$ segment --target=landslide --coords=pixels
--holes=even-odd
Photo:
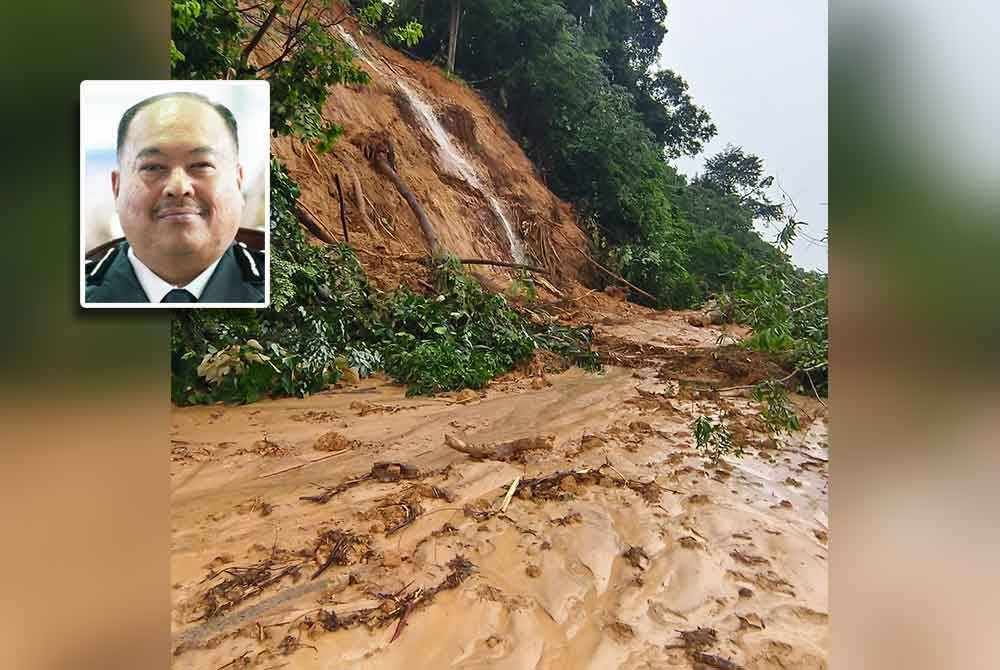
[[[427,244],[412,210],[390,182],[365,156],[366,147],[387,140],[391,145],[397,172],[416,197],[432,223],[443,246],[458,257],[512,261],[511,245],[488,199],[492,195],[525,248],[527,262],[548,269],[547,279],[559,287],[586,279],[591,271],[581,251],[587,245],[572,206],[553,195],[502,121],[475,91],[457,79],[450,79],[432,65],[410,59],[363,32],[356,22],[348,18],[338,27],[357,48],[356,61],[372,78],[366,85],[332,87],[324,109],[324,117],[342,126],[344,132],[330,153],[319,154],[294,137],[283,137],[272,140],[272,152],[283,162],[302,189],[300,200],[337,239],[342,239],[339,199],[334,179],[340,176],[351,243],[370,277],[384,289],[411,279],[415,264],[395,258],[405,254],[428,254]],[[405,89],[427,104],[449,137],[438,138]],[[502,288],[511,270],[477,265],[475,273]],[[367,230],[353,189],[355,175],[376,234]],[[483,189],[456,175],[455,159],[470,165]],[[264,61],[276,55],[279,44],[262,45],[255,57]]]

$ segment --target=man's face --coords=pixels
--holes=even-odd
[[[234,238],[240,223],[244,204],[242,192],[243,169],[237,162],[236,148],[222,117],[210,106],[190,98],[167,98],[144,108],[133,118],[122,147],[118,169],[112,173],[112,185],[118,215],[126,237],[140,259],[152,268],[168,266],[172,263],[206,267],[224,252]]]

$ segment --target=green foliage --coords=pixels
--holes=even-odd
[[[413,47],[422,39],[424,34],[422,24],[413,18],[404,19],[396,12],[396,3],[383,0],[364,0],[360,2],[355,0],[354,4],[358,7],[358,16],[362,23],[380,32],[390,45],[406,47]]]
[[[828,277],[824,274],[793,269],[789,264],[757,264],[746,262],[733,274],[731,288],[720,295],[720,305],[734,320],[749,324],[753,330],[743,344],[750,348],[782,354],[796,369],[809,376],[821,394],[827,393],[829,352],[827,295],[828,291]]]
[[[353,64],[351,50],[331,35],[316,15],[291,11],[281,0],[273,0],[242,10],[234,0],[172,0],[171,76],[176,79],[265,78],[270,82],[271,109],[270,126],[274,134],[292,134],[314,142],[319,152],[330,151],[342,128],[323,119],[322,110],[330,87],[334,85],[367,83],[368,75]],[[249,64],[249,54],[243,54],[244,45],[265,24],[273,34],[279,34],[286,47],[276,59],[256,67]],[[267,17],[276,7],[276,19],[268,24]]]
[[[380,325],[381,348],[384,352],[387,373],[395,379],[408,385],[408,394],[423,394],[466,387],[479,389],[491,378],[510,369],[533,352],[535,343],[523,319],[513,311],[502,296],[489,293],[462,271],[455,259],[445,259],[433,270],[434,282],[440,293],[433,300],[402,289],[387,300]]]
[[[407,47],[413,47],[423,38],[423,26],[418,22],[411,19],[401,26],[396,27],[389,33],[390,43],[401,45]]]
[[[171,63],[172,79],[212,79],[221,78],[238,66],[242,42],[249,37],[249,26],[242,21],[235,0],[173,0],[171,4],[172,34]]]
[[[741,444],[734,443],[732,434],[723,423],[714,423],[707,416],[700,416],[691,424],[696,440],[696,447],[700,454],[709,459],[714,466],[722,457],[728,455],[741,456],[745,453]]]
[[[771,432],[777,434],[796,431],[800,429],[800,422],[794,408],[790,405],[785,387],[776,380],[767,380],[756,385],[753,390],[753,398],[763,405],[761,419]]]
[[[593,336],[592,326],[570,327],[554,324],[544,326],[538,326],[533,329],[534,340],[539,348],[544,348],[561,356],[574,365],[590,372],[600,372],[602,368],[599,356],[591,347]]]
[[[536,328],[512,309],[503,296],[491,294],[463,272],[456,259],[443,259],[432,273],[438,294],[428,298],[403,288],[383,296],[369,285],[353,251],[346,245],[318,246],[308,242],[292,212],[299,188],[275,159],[271,166],[272,306],[263,310],[192,310],[176,315],[172,329],[172,396],[175,403],[250,402],[269,395],[307,395],[336,382],[347,367],[354,368],[361,377],[383,368],[394,380],[408,385],[408,394],[423,394],[469,387],[478,388],[532,354],[536,346],[544,346],[591,370],[600,368],[596,354],[590,350],[590,331],[553,326]],[[236,361],[235,357],[252,341],[266,342],[266,361]],[[225,369],[225,374],[213,375],[207,371]]]
[[[537,299],[537,292],[533,278],[528,271],[520,270],[507,288],[507,295],[514,299],[530,303]]]
[[[368,75],[352,63],[352,51],[338,39],[334,38],[315,18],[309,18],[300,28],[296,49],[285,58],[278,61],[266,69],[271,95],[271,130],[278,134],[294,134],[304,139],[314,141],[321,152],[329,151],[336,137],[343,131],[340,127],[323,119],[322,111],[329,87],[338,84],[363,84],[369,81]]]

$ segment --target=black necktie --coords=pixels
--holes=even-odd
[[[165,303],[193,303],[198,301],[193,294],[184,289],[171,289],[160,302]]]

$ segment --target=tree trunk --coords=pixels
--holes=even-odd
[[[391,180],[399,193],[405,199],[417,218],[424,235],[429,244],[431,253],[436,256],[440,254],[441,248],[435,230],[424,212],[415,195],[402,180],[386,159],[382,155],[378,155],[373,158],[377,168]]]
[[[355,203],[363,223],[371,235],[375,237],[378,233],[368,214],[363,192],[359,177],[353,168],[348,165],[348,169],[351,177],[354,195]]]
[[[319,222],[317,218],[311,214],[300,201],[295,210],[296,215],[299,220],[315,237],[328,244],[336,244],[337,240],[324,225]]]
[[[447,70],[449,74],[454,72],[455,59],[459,29],[461,9],[461,0],[451,0],[451,5],[449,41],[447,65]]]

